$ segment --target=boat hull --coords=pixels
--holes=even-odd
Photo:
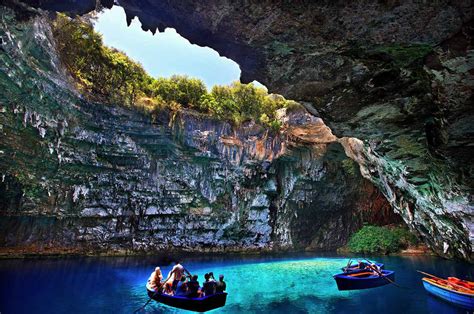
[[[227,295],[225,292],[199,298],[193,298],[182,296],[172,296],[164,294],[159,294],[147,289],[148,295],[150,298],[160,303],[173,307],[181,309],[199,312],[204,312],[225,306]]]
[[[337,286],[339,290],[357,290],[374,288],[390,284],[390,281],[395,282],[395,271],[384,270],[382,272],[383,276],[373,275],[368,276],[363,278],[353,277],[346,273],[334,275],[334,279],[336,280]]]
[[[433,284],[423,278],[423,284],[426,291],[431,294],[435,296],[448,302],[466,309],[474,310],[474,296],[456,292]]]

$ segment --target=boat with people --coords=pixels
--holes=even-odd
[[[358,270],[359,271],[341,273],[333,276],[337,284],[338,290],[356,290],[374,288],[386,285],[395,282],[395,272],[391,270],[383,270],[377,271],[368,269]]]
[[[227,292],[222,292],[207,296],[199,297],[176,296],[154,291],[147,284],[147,292],[149,297],[154,300],[160,303],[173,307],[181,309],[199,312],[204,312],[212,310],[221,307],[225,306],[227,297]]]
[[[427,292],[454,305],[470,310],[474,310],[474,282],[464,280],[454,277],[448,277],[447,279],[441,278],[424,272],[418,271],[428,277],[422,277],[423,286]]]
[[[227,300],[226,285],[224,279],[224,275],[219,275],[219,281],[216,280],[212,272],[204,274],[205,280],[201,286],[198,280],[198,275],[192,275],[187,269],[183,267],[179,261],[175,261],[175,265],[164,280],[160,267],[156,267],[149,277],[146,285],[147,293],[150,299],[141,308],[136,310],[135,313],[146,307],[151,300],[173,307],[181,309],[199,312],[204,312],[225,306]]]
[[[355,264],[352,264],[352,260],[350,260],[346,266],[341,268],[342,271],[347,273],[348,272],[352,272],[361,270],[365,269],[369,267],[369,265],[374,265],[379,269],[384,269],[384,267],[385,267],[383,263],[377,263],[369,261],[367,262],[359,261]]]

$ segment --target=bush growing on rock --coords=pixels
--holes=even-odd
[[[350,239],[348,245],[349,250],[354,253],[380,253],[385,254],[394,253],[406,248],[411,244],[416,244],[417,240],[415,236],[408,231],[407,229],[399,227],[392,228],[388,227],[372,226],[365,226],[354,234]]]
[[[204,84],[201,80],[194,78],[190,78],[186,76],[175,75],[170,78],[161,78],[153,79],[150,87],[149,88],[153,97],[159,97],[166,102],[174,101],[187,107],[199,109],[199,104],[201,97],[208,93]]]

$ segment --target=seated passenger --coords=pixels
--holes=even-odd
[[[365,263],[361,261],[358,261],[358,268],[362,270],[363,269],[365,269],[368,265]]]
[[[184,296],[188,294],[188,289],[186,281],[186,277],[184,276],[182,276],[180,281],[178,283],[176,289],[175,295],[178,296]]]
[[[206,273],[205,276],[205,281],[203,284],[203,291],[205,296],[207,296],[215,294],[216,290],[216,281],[213,279],[211,279],[211,275]]]
[[[199,286],[198,277],[197,275],[193,275],[191,279],[187,284],[188,289],[188,293],[187,296],[190,297],[200,297],[201,295],[200,287]]]
[[[170,295],[173,295],[173,292],[174,274],[170,275],[172,276],[169,276],[163,286],[163,292]]]
[[[148,284],[151,289],[155,290],[161,286],[162,275],[160,267],[156,267],[154,272],[152,272],[148,280]]]
[[[216,293],[221,293],[225,291],[226,289],[226,283],[224,281],[224,275],[219,275],[219,280],[216,285]]]

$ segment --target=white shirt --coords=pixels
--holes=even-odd
[[[177,264],[172,268],[171,273],[174,273],[174,280],[181,280],[181,279],[184,274],[184,268],[181,264]]]

